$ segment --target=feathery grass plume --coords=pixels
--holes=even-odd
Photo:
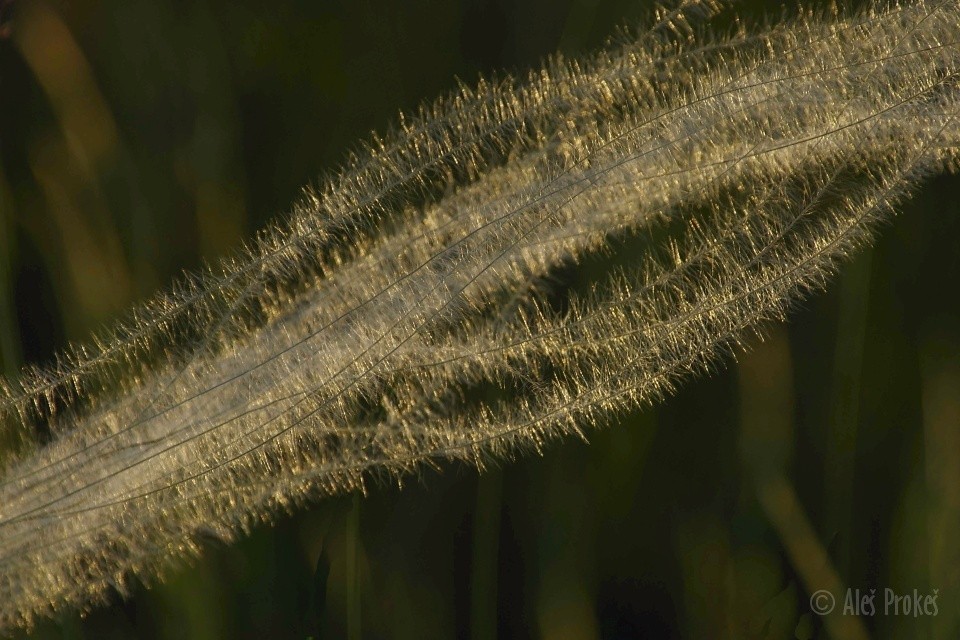
[[[822,285],[838,262],[861,244],[923,178],[953,166],[960,141],[960,3],[921,1],[846,15],[808,14],[782,24],[712,36],[704,25],[720,9],[714,2],[689,0],[662,14],[649,30],[579,62],[555,57],[525,78],[484,82],[423,108],[384,138],[376,138],[319,188],[307,190],[289,220],[266,231],[243,252],[137,310],[113,331],[6,385],[2,402],[3,424],[20,439],[0,481],[0,630],[21,627],[66,605],[90,607],[109,590],[158,576],[172,561],[197,554],[205,535],[228,539],[310,499],[355,489],[371,476],[396,477],[448,458],[476,463],[543,445],[668,393],[681,379],[710,365],[766,320],[782,317],[791,300]],[[612,274],[560,312],[546,298],[551,273],[632,237],[637,268]],[[470,390],[491,384],[511,391],[499,403],[478,403]],[[46,443],[31,437],[41,423],[53,434]]]

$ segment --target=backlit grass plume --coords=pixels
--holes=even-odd
[[[839,261],[863,243],[920,181],[953,165],[960,141],[960,3],[923,1],[849,14],[808,14],[777,25],[710,35],[709,22],[719,8],[711,0],[682,2],[658,16],[652,27],[584,60],[551,59],[529,76],[486,81],[424,107],[349,159],[341,171],[305,193],[289,219],[264,232],[234,259],[191,278],[136,311],[113,330],[6,385],[2,398],[2,424],[16,443],[0,482],[0,631],[23,626],[66,605],[90,606],[112,588],[155,577],[173,560],[194,555],[209,535],[226,539],[310,499],[356,489],[371,477],[399,478],[423,465],[455,458],[473,463],[534,449],[660,397],[689,374],[703,370],[766,320],[780,318],[793,299],[823,284]],[[619,250],[629,263],[558,306],[549,294],[555,271],[603,251]]]

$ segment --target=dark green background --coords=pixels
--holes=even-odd
[[[829,634],[807,603],[819,585],[804,577],[831,571],[852,587],[940,593],[937,618],[876,616],[862,621],[869,635],[881,638],[956,638],[960,633],[960,471],[960,309],[957,302],[960,183],[947,176],[930,183],[883,233],[876,247],[851,261],[826,292],[798,305],[789,324],[772,326],[763,345],[710,377],[689,381],[676,396],[582,442],[572,440],[485,474],[450,466],[397,487],[375,485],[367,498],[333,498],[257,532],[231,548],[212,547],[199,563],[83,619],[70,612],[36,630],[36,637],[251,638],[357,635],[370,638],[523,637],[564,638],[824,638]],[[584,52],[599,46],[616,26],[650,18],[652,7],[636,0],[596,1],[212,1],[82,0],[66,3],[19,1],[0,53],[0,347],[8,376],[24,362],[41,362],[187,270],[228,251],[295,201],[300,187],[336,165],[359,139],[394,122],[398,112],[493,71],[527,69],[551,51]],[[826,551],[829,564],[790,549],[798,539]],[[742,3],[754,15],[766,3]]]

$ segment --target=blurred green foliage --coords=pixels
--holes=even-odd
[[[674,397],[600,432],[484,473],[456,466],[427,472],[400,488],[373,485],[367,498],[337,497],[254,533],[229,549],[212,545],[201,561],[88,616],[67,613],[35,630],[35,638],[490,637],[594,638],[957,638],[960,633],[960,312],[957,300],[960,181],[946,176],[925,187],[871,249],[852,261],[827,291],[798,306],[789,325],[770,327],[765,342],[721,372],[689,383]],[[140,0],[19,1],[0,49],[0,352],[8,376],[26,362],[42,362],[188,269],[224,254],[290,205],[302,185],[331,170],[369,130],[383,130],[398,114],[482,74],[530,68],[549,51],[583,52],[599,46],[617,25],[649,19],[652,8],[634,0],[465,0],[445,2],[367,0],[181,3]],[[939,591],[938,617],[816,617],[808,604],[813,590],[847,588]],[[738,11],[755,15],[766,3],[744,2]],[[572,287],[590,274],[568,273]]]

